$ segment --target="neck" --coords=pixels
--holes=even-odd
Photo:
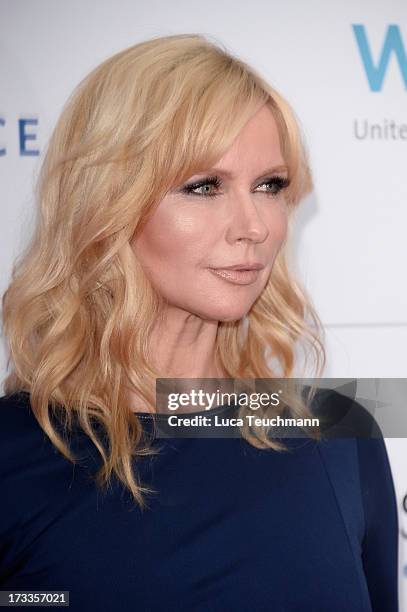
[[[211,320],[203,320],[198,316],[178,308],[169,307],[161,320],[157,322],[150,335],[150,347],[154,360],[153,365],[163,378],[225,378],[228,374],[216,362],[215,356],[216,340],[219,322]],[[136,392],[130,391],[130,397],[131,405],[135,411],[146,411],[151,412],[151,407],[143,408],[145,401]]]

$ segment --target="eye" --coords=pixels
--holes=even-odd
[[[281,191],[289,186],[290,182],[288,178],[280,176],[274,176],[276,177],[271,177],[265,181],[260,184],[256,189],[256,191],[259,187],[266,186],[266,190],[260,190],[268,195],[277,196]]]
[[[196,182],[184,185],[180,190],[181,193],[201,197],[209,197],[213,198],[221,194],[218,191],[222,184],[222,182],[218,176],[208,176],[201,180]],[[290,180],[283,176],[275,176],[267,179],[259,184],[255,191],[259,191],[275,198],[281,191],[289,186]],[[258,188],[265,186],[265,189],[260,189]]]
[[[212,188],[219,189],[221,182],[218,176],[211,176],[205,178],[200,181],[185,185],[181,190],[182,194],[183,193],[200,196],[209,197],[216,197],[219,193],[214,193]]]

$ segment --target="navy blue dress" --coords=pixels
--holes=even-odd
[[[149,509],[141,511],[117,479],[107,491],[96,488],[91,477],[100,465],[97,450],[79,427],[71,438],[71,448],[82,460],[74,467],[53,446],[31,412],[28,393],[0,397],[0,590],[68,591],[71,611],[126,612],[397,612],[398,520],[393,480],[383,438],[344,438],[316,441],[309,439],[286,439],[290,452],[257,449],[241,438],[168,438],[153,441],[162,449],[158,455],[136,459],[141,482],[154,487],[159,493],[148,497]],[[153,416],[135,412],[149,430]],[[213,409],[222,415],[232,408],[223,406]]]

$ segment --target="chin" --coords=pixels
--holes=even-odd
[[[244,306],[238,308],[236,305],[232,306],[229,304],[222,307],[215,307],[210,309],[210,311],[206,310],[200,314],[201,318],[223,322],[230,322],[237,321],[241,319],[246,316],[252,306]]]
[[[246,312],[245,312],[240,315],[236,315],[234,316],[232,315],[228,317],[219,317],[216,319],[220,322],[232,322],[239,321],[244,318],[244,316],[248,313]]]

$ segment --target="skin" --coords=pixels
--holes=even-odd
[[[215,164],[214,168],[193,176],[165,196],[141,234],[133,241],[132,246],[154,288],[169,301],[163,326],[154,328],[151,339],[155,364],[165,377],[182,378],[198,378],[225,377],[226,373],[216,368],[214,356],[216,335],[219,322],[239,320],[247,314],[267,283],[276,256],[287,234],[288,216],[283,190],[273,196],[263,181],[273,176],[287,176],[288,169],[270,172],[271,168],[285,166],[281,153],[277,125],[269,108],[264,105],[246,124],[224,156]],[[254,284],[246,285],[233,284],[213,274],[208,268],[234,265],[250,261],[265,264]],[[195,194],[180,193],[180,188],[214,174],[219,175],[222,182],[220,187],[209,185],[195,189]],[[135,411],[143,411],[140,399],[135,392],[130,392],[130,400]],[[205,192],[220,194],[215,197],[206,196]],[[220,169],[231,174],[221,174]]]

